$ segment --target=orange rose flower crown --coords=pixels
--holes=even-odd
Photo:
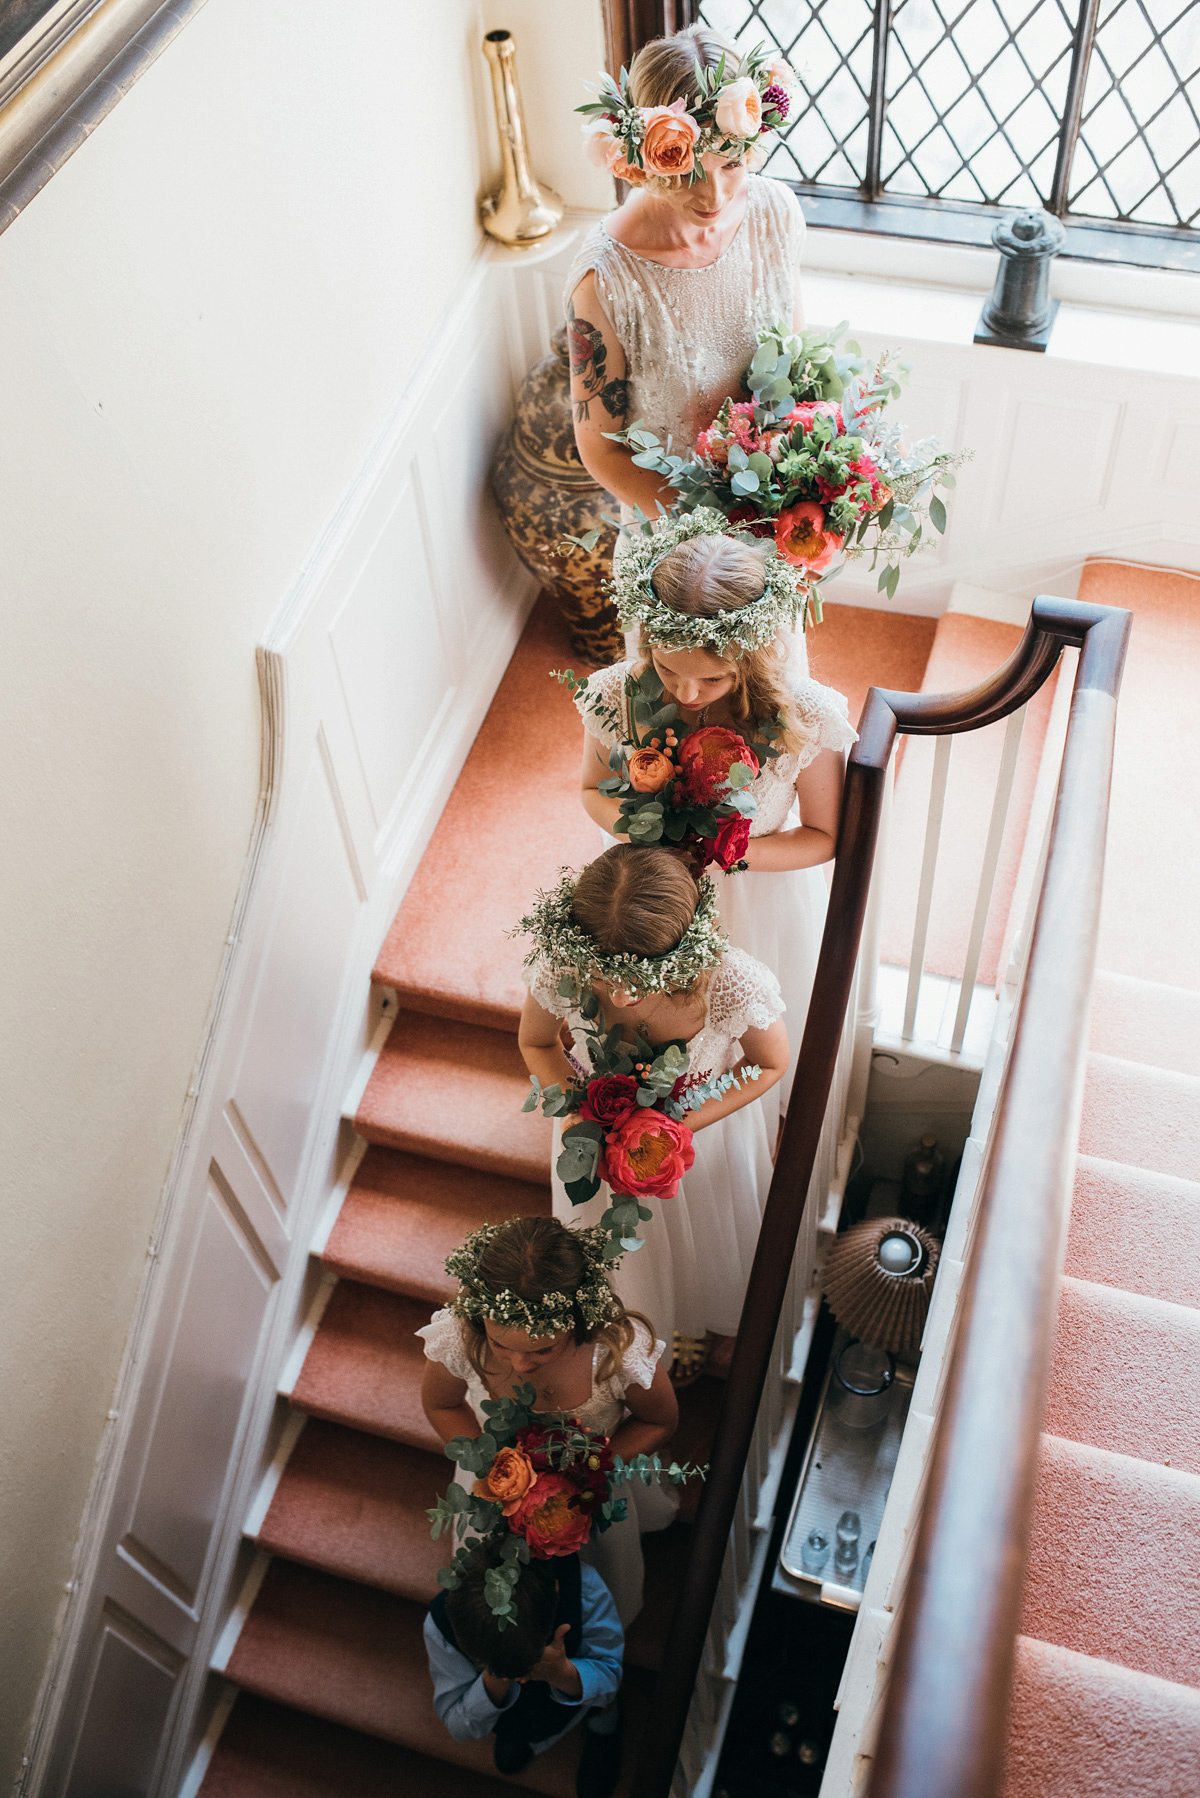
[[[706,168],[742,158],[752,169],[762,165],[771,134],[792,117],[799,86],[798,76],[784,58],[760,44],[732,63],[724,54],[715,68],[696,67],[696,89],[690,99],[679,98],[668,105],[643,108],[632,102],[628,73],[623,67],[616,81],[607,71],[600,74],[596,100],[579,105],[586,155],[594,164],[636,185],[653,176],[686,177],[689,183],[706,178]]]
[[[532,1559],[546,1560],[573,1554],[626,1515],[627,1501],[613,1494],[617,1484],[636,1478],[646,1485],[702,1477],[706,1469],[687,1463],[663,1463],[658,1456],[638,1455],[628,1462],[613,1454],[609,1440],[589,1430],[576,1419],[534,1413],[535,1391],[528,1385],[518,1388],[513,1397],[483,1403],[487,1425],[478,1437],[455,1437],[445,1446],[446,1455],[474,1479],[470,1487],[455,1482],[428,1512],[434,1540],[446,1534],[460,1543],[451,1562],[438,1571],[438,1584],[445,1589],[457,1588],[463,1575],[482,1561],[487,1568],[483,1591],[500,1629],[511,1626],[513,1593],[523,1567]]]

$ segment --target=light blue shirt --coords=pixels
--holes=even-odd
[[[552,1689],[551,1699],[564,1708],[563,1729],[536,1744],[539,1753],[565,1734],[588,1710],[611,1705],[621,1681],[624,1636],[613,1599],[600,1575],[585,1563],[581,1567],[581,1652],[571,1659],[582,1681],[582,1695],[576,1700]],[[501,1713],[517,1702],[521,1688],[514,1680],[503,1705],[494,1705],[474,1664],[446,1640],[429,1614],[424,1621],[424,1638],[433,1684],[434,1707],[442,1723],[456,1740],[480,1739],[492,1732]]]

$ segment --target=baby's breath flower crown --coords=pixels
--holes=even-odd
[[[559,884],[551,891],[539,893],[531,913],[521,919],[514,934],[530,935],[534,944],[523,965],[532,972],[541,962],[561,974],[577,989],[569,994],[560,986],[562,996],[577,1001],[595,979],[611,989],[620,988],[638,999],[654,993],[687,990],[708,970],[716,966],[727,949],[727,939],[717,925],[718,903],[716,887],[706,874],[698,882],[699,898],[692,921],[677,947],[658,957],[643,957],[623,952],[606,952],[575,920],[572,909],[577,875],[564,868]]]
[[[623,629],[642,624],[655,647],[678,650],[707,649],[724,658],[767,646],[785,628],[793,628],[809,602],[809,589],[801,571],[789,565],[771,549],[764,561],[764,590],[761,596],[735,611],[704,617],[683,614],[660,602],[651,583],[655,567],[678,545],[694,537],[724,535],[762,548],[760,541],[738,532],[717,508],[703,507],[662,523],[649,535],[635,535],[616,564],[608,588]]]
[[[690,97],[653,107],[639,107],[633,102],[628,73],[623,67],[616,81],[606,72],[600,73],[596,100],[580,105],[586,153],[595,164],[636,185],[653,176],[686,178],[689,183],[706,178],[706,168],[741,159],[752,169],[762,165],[770,135],[792,118],[800,83],[787,60],[760,44],[731,62],[723,53],[716,67],[695,66],[695,88]]]
[[[599,1329],[621,1315],[621,1307],[610,1286],[606,1271],[615,1265],[604,1253],[610,1234],[601,1226],[571,1230],[584,1256],[585,1273],[574,1293],[550,1292],[535,1301],[525,1300],[508,1288],[495,1292],[483,1282],[480,1270],[481,1257],[493,1238],[517,1220],[509,1219],[499,1224],[485,1224],[471,1234],[445,1261],[445,1270],[459,1281],[459,1291],[448,1307],[454,1315],[470,1320],[488,1320],[523,1331],[538,1340],[573,1331],[579,1318],[588,1330]]]

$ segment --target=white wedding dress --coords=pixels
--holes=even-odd
[[[732,944],[774,971],[785,1003],[793,1064],[800,1047],[824,921],[827,891],[822,867],[774,873],[723,873],[714,867],[707,870],[719,889],[720,921]],[[846,698],[799,671],[793,659],[787,676],[805,738],[801,749],[765,763],[750,788],[757,807],[749,829],[753,838],[800,825],[795,787],[796,777],[824,748],[844,752],[857,738],[848,720]],[[588,711],[588,699],[598,699],[621,719],[622,739],[627,741],[630,727],[625,682],[636,663],[627,660],[597,671],[574,696],[587,730],[609,751],[619,737]],[[764,1108],[769,1134],[788,1103],[792,1069],[766,1098]],[[601,831],[606,848],[618,840]]]
[[[662,1530],[674,1520],[678,1501],[673,1487],[633,1483],[622,1489],[628,1503],[627,1518],[594,1537],[581,1556],[598,1571],[612,1594],[623,1626],[627,1628],[642,1607],[643,1567],[640,1532]],[[595,1346],[592,1396],[573,1413],[590,1430],[611,1438],[627,1414],[624,1396],[629,1385],[649,1389],[666,1344],[652,1338],[643,1326],[635,1323],[635,1337],[614,1375],[602,1381],[596,1374],[604,1352],[602,1343]],[[462,1320],[447,1308],[435,1312],[430,1322],[415,1333],[423,1339],[425,1356],[465,1383],[467,1401],[480,1423],[486,1422],[482,1407],[489,1394],[468,1355]],[[471,1485],[461,1472],[455,1476],[459,1484]],[[448,1561],[454,1549],[447,1547]]]
[[[676,1332],[700,1339],[708,1332],[736,1334],[772,1171],[773,1139],[764,1102],[758,1100],[695,1133],[695,1160],[674,1198],[647,1200],[654,1217],[639,1228],[645,1246],[626,1254],[612,1280],[625,1306],[645,1315],[668,1343]],[[741,1037],[749,1028],[767,1029],[785,1010],[777,982],[770,970],[740,950],[730,950],[713,971],[706,990],[706,1022],[688,1042],[689,1073],[706,1076],[731,1070],[742,1058]],[[547,1011],[565,1020],[575,1037],[579,1059],[587,1066],[580,1013],[557,990],[567,971],[541,960],[525,975],[534,999]],[[552,1167],[553,1211],[564,1224],[577,1227],[597,1224],[612,1200],[607,1184],[586,1204],[574,1206]],[[563,1124],[556,1122],[553,1159],[556,1163]]]

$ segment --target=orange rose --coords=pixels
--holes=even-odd
[[[663,176],[682,176],[690,173],[694,164],[694,147],[700,135],[698,126],[688,114],[684,100],[679,98],[670,105],[641,110],[644,128],[641,149],[644,168],[648,174]]]
[[[518,1510],[537,1477],[530,1460],[518,1450],[502,1446],[497,1453],[485,1478],[475,1481],[472,1495],[500,1503],[506,1516],[511,1516]]]
[[[635,792],[646,794],[659,793],[675,775],[675,768],[669,757],[657,749],[644,748],[638,750],[628,759],[628,781]]]

